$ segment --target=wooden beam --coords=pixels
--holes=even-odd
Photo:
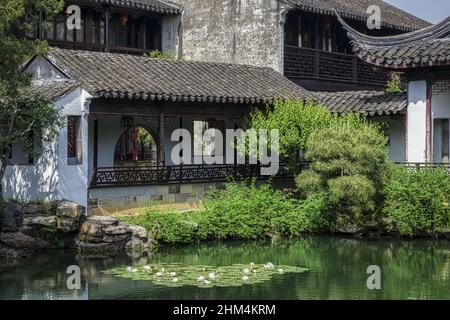
[[[93,145],[94,150],[93,151],[93,166],[94,168],[98,168],[98,119],[95,119],[94,122]]]
[[[109,6],[107,6],[105,12],[105,51],[108,52],[110,51],[110,23],[109,25],[110,19],[110,10]]]
[[[449,119],[443,119],[442,122],[442,159],[441,159],[443,163],[449,163],[450,159],[450,123]]]
[[[432,108],[431,104],[432,94],[432,81],[428,80],[427,82],[426,95],[426,142],[425,140],[426,145],[426,149],[425,153],[426,157],[426,162],[430,162],[431,164],[432,157],[432,153],[431,155],[432,149]]]
[[[164,124],[165,120],[165,116],[163,110],[162,112],[162,108],[161,107],[159,111],[158,132],[158,156],[157,163],[158,161],[158,166],[164,166],[165,162],[164,145],[165,133],[164,135],[165,128]]]

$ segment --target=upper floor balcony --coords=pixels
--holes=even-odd
[[[66,5],[74,4],[79,6],[81,10],[80,24],[81,28],[69,30],[67,26],[67,16],[64,12],[56,16],[42,17],[40,22],[33,32],[29,32],[26,36],[30,38],[38,38],[47,40],[50,45],[63,48],[113,52],[142,54],[149,51],[163,49],[163,28],[164,18],[168,16],[175,16],[172,12],[168,14],[146,10],[111,6],[99,1],[90,1],[80,0],[74,2],[66,3]]]
[[[310,90],[329,91],[334,91],[350,89],[380,89],[386,86],[389,77],[385,71],[361,61],[354,55],[345,31],[335,17],[299,11],[292,11],[287,14],[285,25],[284,42],[284,75],[297,83]],[[373,35],[391,35],[399,31],[385,28],[381,30],[367,30],[365,24],[357,21],[348,21],[361,32]]]
[[[284,75],[294,81],[312,90],[319,90],[334,91],[348,86],[374,88],[381,88],[386,86],[388,79],[388,74],[380,69],[359,60],[355,55],[333,52],[324,51],[316,49],[304,48],[289,45],[285,45],[284,50]]]

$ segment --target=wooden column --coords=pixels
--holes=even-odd
[[[432,158],[432,132],[433,128],[432,121],[433,121],[432,116],[431,97],[432,99],[432,83],[429,79],[427,82],[426,95],[426,162],[431,162]]]
[[[108,7],[106,7],[105,16],[105,51],[108,52],[110,51],[110,23],[109,25],[110,19],[110,8]]]
[[[442,122],[442,162],[445,163],[449,163],[450,157],[450,124],[449,119],[443,119]]]
[[[98,120],[97,117],[94,121],[93,143],[93,165],[94,169],[98,168]]]
[[[315,22],[315,28],[314,32],[315,36],[315,41],[314,45],[315,49],[314,56],[314,76],[317,80],[320,77],[319,50],[320,37],[319,34],[320,23],[319,18],[316,17]]]
[[[141,46],[144,52],[145,52],[146,48],[146,20],[145,18],[141,18],[140,24],[141,40]]]
[[[92,34],[93,26],[93,15],[91,10],[87,10],[85,16],[85,37],[84,42],[87,44],[92,44],[93,42],[93,32]]]
[[[164,141],[165,137],[164,133],[165,129],[164,125],[165,117],[161,107],[159,111],[158,128],[158,152],[157,157],[158,167],[163,166],[164,166],[165,162],[164,145]]]

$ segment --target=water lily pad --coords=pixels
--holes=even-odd
[[[169,264],[158,263],[144,266],[139,266],[115,268],[103,271],[103,273],[122,278],[136,280],[150,281],[156,284],[171,287],[193,286],[201,288],[224,287],[233,287],[256,284],[271,280],[273,276],[278,275],[280,276],[291,273],[303,273],[309,269],[294,266],[274,265],[270,263],[266,264],[254,264],[248,265],[236,264],[229,266],[221,266],[217,267],[202,265],[184,265],[171,263]]]

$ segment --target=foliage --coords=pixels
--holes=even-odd
[[[138,215],[134,216],[120,217],[121,220],[129,224],[138,225],[147,229],[151,238],[161,243],[166,243],[170,244],[179,243],[189,243],[194,242],[197,237],[198,221],[198,213],[193,212],[181,213],[173,211],[161,212],[155,209],[155,207],[151,206],[141,210]]]
[[[315,131],[321,128],[325,128],[335,121],[336,117],[332,114],[324,107],[318,105],[312,101],[306,102],[299,100],[278,100],[264,110],[254,109],[250,115],[245,126],[248,128],[252,128],[258,131],[261,129],[274,130],[279,130],[280,142],[280,157],[284,160],[289,161],[294,168],[299,160],[299,154],[305,149],[308,138]]]
[[[143,209],[139,215],[120,218],[128,223],[141,226],[147,229],[152,237],[161,243],[191,243],[196,241],[209,240],[241,239],[245,240],[261,239],[270,235],[279,235],[287,237],[295,237],[307,232],[319,232],[328,230],[324,198],[319,195],[303,201],[289,198],[280,191],[274,190],[267,184],[257,188],[253,183],[249,185],[243,184],[231,183],[226,185],[225,189],[211,191],[205,200],[203,209],[197,212],[190,212],[186,213],[176,212],[161,213],[154,209],[150,208]]]
[[[146,55],[147,57],[160,59],[171,60],[176,60],[177,58],[175,53],[171,51],[167,51],[153,50],[154,51],[149,51]]]
[[[387,160],[387,139],[380,131],[378,125],[369,123],[365,120],[355,115],[347,115],[340,118],[328,127],[313,132],[306,143],[306,159],[312,162],[309,169],[301,173],[296,180],[299,193],[303,198],[316,194],[326,194],[330,206],[339,214],[350,214],[357,222],[361,222],[365,214],[372,212],[381,197],[382,176]]]
[[[386,91],[389,93],[396,93],[405,92],[405,90],[402,83],[401,78],[399,75],[396,75],[392,76],[388,83],[388,85]]]
[[[389,178],[387,179],[384,191],[386,198],[384,208],[384,213],[392,222],[392,227],[401,234],[411,236],[424,233],[429,234],[437,234],[445,230],[450,230],[450,176],[447,169],[443,168],[434,169],[430,168],[415,169],[400,167],[393,169]]]
[[[259,239],[271,234],[280,234],[284,236],[298,236],[302,233],[323,231],[325,229],[321,217],[324,213],[323,200],[319,197],[303,202],[289,198],[280,191],[272,189],[268,184],[257,187],[253,184],[248,185],[242,184],[227,184],[225,189],[210,193],[206,199],[202,217],[204,221],[199,227],[199,232],[203,238],[225,239]]]
[[[292,266],[274,265],[270,263],[263,265],[252,263],[248,265],[236,264],[229,266],[222,266],[216,267],[212,266],[196,265],[168,264],[158,263],[150,265],[134,267],[127,267],[110,269],[103,272],[117,277],[135,280],[143,280],[150,281],[156,284],[171,287],[195,286],[201,288],[224,287],[238,287],[246,285],[258,284],[270,280],[275,274],[303,273],[308,269]]]
[[[40,13],[50,15],[62,10],[65,1],[59,0],[22,0],[18,1],[4,0],[0,4],[0,181],[2,180],[9,158],[13,144],[21,145],[29,155],[34,155],[33,142],[30,138],[31,133],[37,138],[50,139],[55,133],[55,124],[58,124],[58,112],[43,98],[37,94],[30,92],[30,77],[21,71],[23,63],[34,55],[45,53],[47,43],[36,40],[28,40],[23,37],[17,37],[11,34],[23,34],[37,25]],[[0,198],[2,192],[0,183]]]

